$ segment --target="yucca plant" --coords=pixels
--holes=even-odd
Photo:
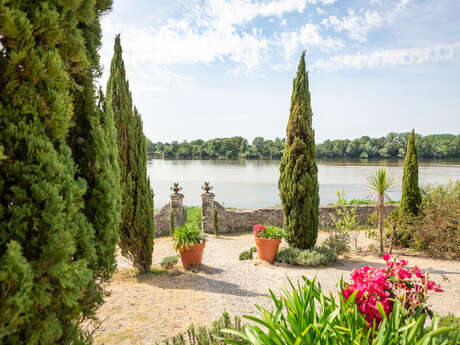
[[[281,297],[277,298],[270,289],[270,294],[275,306],[274,310],[270,311],[261,307],[257,306],[262,315],[260,318],[248,315],[243,316],[253,324],[246,324],[242,330],[226,329],[221,332],[244,339],[240,342],[230,338],[224,339],[225,343],[241,345],[248,343],[255,345],[299,345],[303,344],[314,345],[389,345],[393,344],[418,345],[426,344],[447,345],[456,345],[460,338],[460,330],[453,325],[443,326],[438,315],[434,316],[431,323],[428,327],[424,327],[427,315],[420,313],[411,313],[402,306],[399,302],[395,302],[393,310],[387,317],[379,304],[383,320],[378,326],[370,326],[360,312],[355,301],[356,291],[346,302],[341,293],[343,283],[339,283],[339,295],[337,299],[331,294],[327,295],[323,292],[320,284],[303,277],[304,283],[302,287],[299,282],[296,287],[290,282],[291,291],[283,287]]]
[[[204,239],[201,234],[201,230],[199,226],[195,223],[187,223],[177,228],[174,232],[174,249],[180,252],[184,250],[188,249],[196,244],[201,243]]]
[[[382,168],[371,172],[367,179],[368,185],[377,202],[378,210],[378,225],[380,236],[380,253],[382,254],[384,250],[383,239],[383,231],[384,211],[384,207],[385,201],[391,200],[388,192],[392,191],[397,185],[396,180],[389,173],[386,169]]]

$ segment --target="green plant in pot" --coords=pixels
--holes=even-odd
[[[276,258],[278,251],[279,246],[281,242],[282,238],[284,238],[285,234],[284,230],[278,227],[274,226],[266,226],[259,224],[253,225],[253,232],[258,254],[258,258],[261,260],[267,261],[272,264],[273,264]]]
[[[174,249],[180,254],[182,265],[184,269],[188,269],[191,265],[196,266],[202,264],[202,259],[204,248],[206,243],[206,239],[201,235],[201,230],[197,223],[187,223],[176,229],[174,233]]]

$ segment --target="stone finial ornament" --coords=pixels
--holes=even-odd
[[[180,187],[178,182],[174,182],[172,187],[170,187],[170,190],[174,192],[174,194],[178,194],[182,189],[182,187]]]
[[[205,191],[206,194],[210,194],[209,193],[213,188],[210,184],[210,183],[205,181],[202,187],[200,188]]]

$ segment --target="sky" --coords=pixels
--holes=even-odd
[[[391,132],[406,132],[413,128],[420,134],[447,133],[460,134],[460,0],[166,0],[114,0],[113,10],[102,18],[103,45],[100,51],[104,72],[100,82],[104,87],[108,79],[115,35],[120,33],[124,59],[134,103],[142,115],[145,135],[155,142],[164,142],[236,136],[252,139],[259,136],[269,139],[284,137],[288,119],[293,80],[302,51],[306,50],[306,62],[309,75],[314,128],[317,143],[329,139],[351,139],[363,136],[378,137]]]

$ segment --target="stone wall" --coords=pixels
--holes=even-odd
[[[281,207],[272,207],[256,209],[242,209],[232,210],[224,208],[220,203],[216,202],[214,193],[202,193],[202,228],[205,233],[214,233],[214,207],[217,211],[219,228],[219,233],[243,232],[247,232],[251,231],[254,224],[267,224],[283,227],[283,211]],[[186,222],[186,209],[183,205],[183,194],[171,194],[169,203],[165,205],[154,215],[155,221],[155,236],[165,236],[170,234],[171,208],[172,208],[174,227],[178,227]],[[358,223],[362,225],[370,225],[369,221],[369,217],[372,212],[377,211],[375,205],[355,205],[351,206],[341,206],[341,208],[356,208],[355,214],[358,216]],[[324,229],[332,225],[331,214],[340,219],[335,206],[320,206],[319,221],[319,228]],[[386,214],[392,211],[397,205],[386,205]]]
[[[204,233],[215,233],[213,222],[213,213],[214,207],[217,209],[219,229],[219,233],[242,232],[246,232],[251,231],[254,224],[267,224],[282,227],[284,219],[283,215],[283,211],[281,207],[272,207],[257,209],[252,209],[230,210],[226,209],[220,204],[214,200],[214,194],[203,194],[202,197],[207,202],[203,202],[202,217],[203,221],[202,224]],[[375,205],[355,205],[351,206],[340,206],[343,208],[356,208],[355,214],[358,216],[358,223],[362,225],[370,225],[369,221],[369,217],[372,212],[376,211]],[[319,223],[319,228],[324,229],[332,225],[331,214],[338,218],[342,217],[337,214],[337,210],[332,206],[320,206]],[[386,214],[396,207],[396,205],[386,205]]]

